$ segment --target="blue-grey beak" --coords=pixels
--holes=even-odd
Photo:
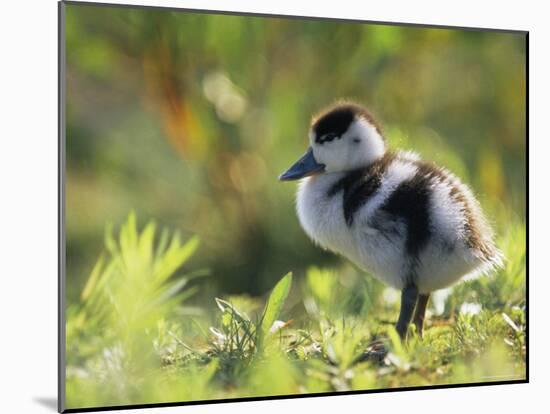
[[[314,157],[312,148],[310,146],[306,153],[293,165],[285,172],[279,176],[279,180],[284,181],[296,180],[305,177],[318,173],[323,172],[326,165],[320,164],[316,161]]]

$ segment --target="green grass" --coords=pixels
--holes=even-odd
[[[177,236],[164,231],[159,234],[152,222],[139,232],[132,213],[116,238],[108,230],[103,253],[92,271],[78,303],[72,304],[67,311],[67,408],[309,393],[524,379],[526,374],[525,315],[525,227],[523,222],[511,221],[499,241],[507,258],[505,268],[493,275],[458,284],[445,299],[442,294],[430,308],[423,338],[418,337],[412,327],[407,342],[401,343],[393,327],[398,311],[395,293],[349,265],[333,269],[310,268],[303,277],[284,276],[275,286],[266,300],[241,296],[211,298],[191,307],[189,298],[200,289],[201,280],[193,280],[206,272],[180,272],[200,243],[194,238],[184,243]],[[374,340],[383,340],[390,353],[381,361],[364,359],[365,351]]]

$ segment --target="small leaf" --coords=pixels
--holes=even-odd
[[[180,244],[179,237],[176,233],[173,237],[169,247],[165,254],[157,261],[154,272],[158,281],[163,281],[167,279],[180,267],[189,259],[199,246],[199,238],[195,236],[191,237],[182,247]]]
[[[159,297],[159,301],[163,301],[171,297],[176,294],[188,283],[188,278],[183,277],[171,283],[161,287]]]
[[[113,227],[112,223],[108,223],[106,227],[105,235],[105,239],[104,242],[106,247],[110,254],[114,256],[118,253],[118,249],[117,244],[113,235]]]
[[[200,243],[198,236],[192,236],[182,247],[180,251],[179,258],[180,264],[184,264],[194,253],[198,247]]]
[[[97,283],[99,277],[103,268],[104,261],[104,257],[102,254],[99,259],[95,265],[91,273],[81,294],[81,299],[84,301],[89,297]]]
[[[235,317],[240,322],[246,322],[250,321],[250,318],[245,314],[236,309],[232,304],[224,300],[219,298],[215,298],[216,303],[219,309],[223,312],[228,312]]]
[[[288,295],[292,282],[292,273],[288,272],[275,286],[269,298],[264,311],[261,324],[261,334],[265,337],[269,332],[273,324],[277,319],[282,309]]]
[[[155,252],[155,261],[157,260],[163,255],[168,244],[169,236],[169,231],[165,228],[163,228],[161,232],[160,238]]]
[[[230,313],[226,312],[225,311],[222,315],[221,321],[223,326],[225,327],[229,327],[231,323],[232,318]]]
[[[154,238],[156,226],[154,222],[149,222],[139,237],[138,245],[140,257],[147,263],[151,260],[151,254],[152,256]]]
[[[508,325],[516,332],[520,332],[520,329],[515,323],[507,314],[503,312],[502,315],[503,318]]]

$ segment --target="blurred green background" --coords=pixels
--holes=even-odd
[[[305,151],[310,116],[338,98],[351,98],[368,106],[381,122],[390,146],[417,150],[422,157],[442,163],[471,185],[501,234],[508,220],[524,222],[526,197],[525,38],[523,34],[391,26],[327,21],[220,15],[154,10],[70,5],[66,8],[67,92],[66,146],[67,150],[66,184],[67,300],[75,303],[102,248],[106,224],[119,225],[133,209],[142,223],[153,217],[159,225],[180,230],[185,238],[197,234],[202,242],[189,268],[209,268],[212,274],[202,288],[202,293],[263,295],[286,271],[293,270],[299,277],[309,265],[323,266],[340,263],[340,259],[315,247],[303,234],[294,211],[295,184],[277,182],[277,176]]]

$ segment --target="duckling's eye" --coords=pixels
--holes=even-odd
[[[356,137],[355,139],[354,137],[352,141],[357,144],[361,142],[361,139]]]

